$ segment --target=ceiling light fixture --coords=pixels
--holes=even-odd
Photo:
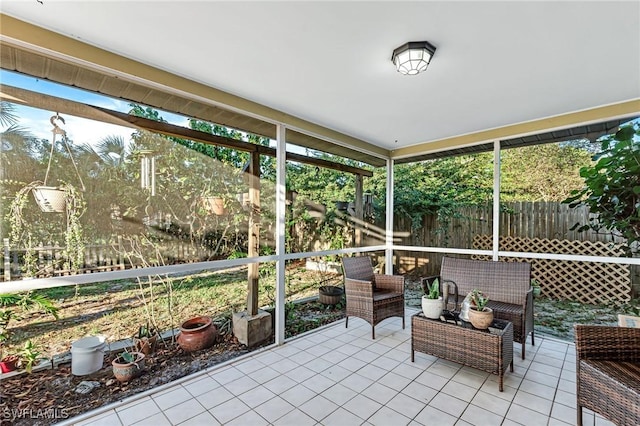
[[[391,60],[395,65],[398,72],[407,75],[415,75],[426,70],[434,53],[435,53],[436,47],[426,41],[422,41],[418,42],[409,42],[395,49],[393,52]]]

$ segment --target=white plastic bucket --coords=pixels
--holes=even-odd
[[[72,360],[71,371],[73,375],[80,376],[92,374],[102,368],[104,359],[104,352],[106,344],[106,340],[104,336],[91,336],[79,340],[72,343],[71,350]]]

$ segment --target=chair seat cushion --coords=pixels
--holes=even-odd
[[[400,293],[382,290],[375,290],[373,294],[374,303],[375,302],[385,300],[387,300],[397,298],[403,298],[403,295]]]
[[[636,401],[640,406],[640,363],[634,362],[583,359],[580,362],[581,371],[587,372],[595,377],[600,383],[607,383],[613,393],[619,392],[623,392],[628,395],[633,394]]]

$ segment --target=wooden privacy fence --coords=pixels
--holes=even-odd
[[[601,241],[623,243],[622,239],[618,238],[607,232],[597,233],[591,230],[582,232],[569,229],[576,223],[587,223],[591,215],[586,207],[574,208],[558,202],[510,202],[501,204],[499,219],[501,235],[535,238],[586,241]],[[404,240],[402,244],[463,248],[472,248],[475,235],[492,235],[493,225],[493,206],[489,204],[476,206],[460,206],[449,218],[450,222],[447,227],[437,220],[435,215],[425,217],[421,227],[412,231]],[[402,232],[411,230],[411,222],[409,218],[396,215],[394,230]]]
[[[107,244],[85,245],[84,261],[82,266],[77,270],[64,269],[65,259],[64,248],[55,243],[41,244],[29,250],[34,258],[34,277],[40,278],[45,277],[70,275],[75,274],[117,270],[125,268],[122,255],[118,254],[117,248]],[[27,249],[10,247],[8,238],[4,238],[2,254],[3,260],[3,281],[8,281],[24,275],[20,268]]]
[[[613,301],[628,302],[631,298],[631,289],[630,266],[622,264],[571,261],[547,259],[527,259],[508,257],[501,257],[500,261],[515,262],[521,262],[525,261],[531,263],[531,270],[532,278],[537,280],[540,284],[542,295],[550,298],[573,300],[592,304]],[[576,241],[540,238],[506,237],[499,237],[499,250],[505,251],[568,254],[615,257],[624,255],[624,251],[617,246],[612,246],[601,241]],[[474,248],[488,250],[492,249],[492,235],[476,235],[473,240]],[[491,260],[491,256],[471,256],[475,259]]]
[[[65,248],[56,243],[40,244],[30,250],[35,259],[34,263],[35,277],[39,278],[101,272],[142,267],[142,261],[138,258],[142,255],[146,259],[156,259],[159,253],[163,258],[157,264],[173,264],[188,263],[209,260],[210,251],[192,244],[173,241],[169,244],[158,246],[158,253],[152,248],[136,245],[134,250],[131,241],[119,236],[113,244],[100,244],[86,245],[84,252],[84,261],[81,267],[76,270],[64,269],[65,259],[64,252]],[[21,267],[24,262],[24,257],[27,250],[23,248],[10,247],[9,240],[5,238],[3,242],[2,257],[2,281],[24,277]],[[134,253],[127,257],[126,253]]]

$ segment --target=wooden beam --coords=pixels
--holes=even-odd
[[[275,157],[276,152],[274,148],[214,135],[167,123],[160,122],[124,113],[31,91],[6,85],[0,85],[0,99],[32,107],[122,126],[151,131],[167,135],[219,146],[246,152],[257,152],[263,155]],[[372,171],[326,160],[293,153],[286,153],[287,160],[369,177],[373,176]]]
[[[360,224],[363,223],[364,214],[363,205],[363,177],[360,175],[355,175],[355,215],[358,221],[354,231],[354,247],[361,247],[363,242],[362,239],[363,232],[362,227]]]
[[[250,211],[248,231],[249,236],[248,247],[248,257],[255,257],[259,256],[259,249],[260,211],[260,155],[256,152],[252,152],[250,160],[248,177],[249,181],[249,189]],[[250,316],[258,315],[259,281],[259,263],[252,263],[248,265],[248,282],[247,311]]]

